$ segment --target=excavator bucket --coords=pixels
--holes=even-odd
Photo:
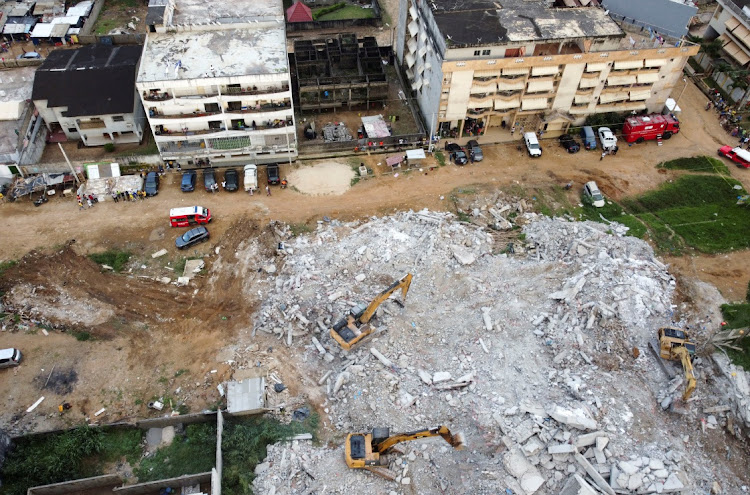
[[[455,448],[457,450],[463,450],[465,447],[465,439],[463,434],[459,432],[454,434],[453,434],[450,442],[451,446]]]

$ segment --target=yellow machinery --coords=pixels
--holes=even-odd
[[[684,402],[689,399],[696,387],[696,381],[691,360],[695,352],[695,344],[689,341],[688,333],[680,329],[672,327],[665,327],[658,330],[659,350],[660,357],[667,360],[680,361],[685,375],[686,387],[682,397]]]
[[[429,437],[440,436],[453,447],[457,450],[462,450],[464,446],[464,438],[460,433],[452,434],[446,426],[440,426],[432,428],[389,436],[389,428],[374,428],[372,433],[352,433],[347,436],[345,447],[345,457],[348,467],[358,469],[366,469],[384,477],[392,479],[391,471],[381,467],[388,464],[381,455],[387,454],[389,450],[399,443]]]
[[[412,280],[412,274],[407,274],[376,296],[369,305],[361,304],[351,309],[350,313],[336,323],[329,332],[331,336],[344,350],[349,350],[360,341],[372,333],[374,329],[368,323],[373,316],[378,307],[396,291],[402,289],[402,300],[405,300],[408,291]]]

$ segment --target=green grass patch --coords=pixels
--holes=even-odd
[[[725,175],[729,175],[729,171],[725,164],[720,160],[716,158],[705,156],[698,156],[694,157],[679,158],[658,164],[657,168],[676,170],[687,170],[697,172],[704,172],[715,173]]]
[[[675,235],[681,237],[684,244],[706,253],[717,253],[750,247],[750,236],[746,235],[750,227],[750,209],[743,205],[736,205],[737,196],[745,193],[743,189],[733,189],[739,182],[724,177],[700,175],[685,175],[639,197],[622,201],[625,207],[648,224],[658,247],[663,250],[674,251]],[[659,240],[669,241],[663,246]]]
[[[257,464],[263,462],[267,454],[266,446],[300,433],[309,432],[315,436],[319,421],[318,415],[313,413],[303,422],[292,422],[288,424],[284,424],[272,419],[257,417],[244,420],[228,420],[225,425],[222,440],[223,467],[222,492],[228,495],[241,495],[252,494],[252,482],[255,476],[254,469]]]
[[[3,495],[24,495],[29,487],[54,483],[102,474],[101,469],[103,464],[124,457],[134,463],[140,456],[141,431],[135,429],[121,430],[92,428],[84,425],[58,434],[40,435],[24,437],[14,440],[15,447],[8,455],[0,472],[3,482],[0,492]]]
[[[583,208],[579,210],[578,220],[588,220],[602,223],[606,223],[602,217],[609,221],[614,221],[623,224],[629,228],[627,235],[642,238],[646,235],[647,229],[643,222],[633,215],[629,214],[622,206],[615,202],[610,200],[605,200],[605,207],[597,208],[590,204],[586,199],[582,197]]]
[[[79,341],[87,341],[92,340],[92,336],[89,332],[85,331],[72,331],[71,334]]]
[[[288,225],[291,231],[293,236],[297,236],[306,233],[312,232],[312,228],[308,225],[304,223],[294,223]]]
[[[94,262],[112,267],[115,272],[120,272],[131,257],[131,253],[127,251],[110,250],[102,253],[98,253],[90,254],[89,256]]]
[[[216,448],[216,427],[214,423],[188,424],[183,435],[176,435],[172,443],[168,446],[159,449],[153,456],[143,459],[138,467],[133,470],[139,482],[143,482],[175,477],[187,474],[192,474],[208,472],[214,467]]]
[[[746,328],[750,327],[750,302],[734,304],[726,304],[721,306],[722,314],[724,319],[727,323],[726,329],[731,329]],[[732,349],[727,349],[727,353],[731,361],[736,365],[741,366],[746,370],[750,371],[750,338],[747,334],[735,344],[744,350],[740,351]]]
[[[17,264],[17,261],[13,260],[8,260],[10,261],[6,261],[0,262],[0,278],[2,278],[5,272]]]
[[[339,3],[334,5],[317,9],[313,9],[313,18],[317,21],[326,21],[351,19],[374,18],[375,16],[373,9],[364,8],[354,5],[349,5],[345,3]]]
[[[445,166],[446,164],[446,160],[445,155],[442,150],[435,150],[433,154],[436,160],[440,166]]]

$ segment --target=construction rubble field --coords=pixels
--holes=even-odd
[[[449,213],[421,209],[349,221],[325,218],[306,233],[280,222],[235,221],[200,258],[189,283],[176,284],[163,274],[175,269],[154,263],[154,277],[136,267],[117,275],[79,254],[73,242],[46,252],[32,251],[3,274],[4,311],[19,314],[20,337],[29,350],[28,359],[2,386],[2,420],[11,434],[42,430],[49,421],[72,425],[84,419],[106,423],[148,416],[144,402],[160,398],[174,409],[187,404],[193,411],[211,407],[221,399],[216,387],[229,380],[261,375],[268,376],[268,407],[289,411],[308,403],[320,414],[320,443],[298,440],[268,446],[268,458],[255,468],[254,494],[573,494],[747,493],[750,479],[745,456],[750,420],[749,375],[718,353],[699,352],[694,364],[698,387],[687,404],[680,402],[684,385],[680,369],[670,381],[648,347],[660,326],[688,328],[693,341],[704,343],[722,319],[717,306],[723,299],[714,287],[691,279],[678,282],[645,241],[627,235],[625,226],[547,217],[533,212],[524,200],[500,192],[475,198],[475,216],[491,220],[468,223]],[[404,443],[386,458],[392,480],[345,466],[343,445],[346,434],[386,427],[396,434],[439,425],[463,434],[467,447],[459,452],[437,437]],[[330,327],[358,303],[366,302],[407,273],[414,277],[402,308],[400,290],[379,307],[372,321],[376,333],[346,352],[329,336]],[[41,395],[50,405],[64,399],[74,404],[74,413],[60,420],[52,406],[23,413]],[[86,346],[86,357],[72,353],[75,347]],[[42,348],[38,339],[52,339],[53,345]],[[277,382],[288,388],[276,393]],[[113,388],[111,376],[121,376]]]

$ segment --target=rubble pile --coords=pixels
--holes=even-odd
[[[276,340],[296,356],[283,366],[297,366],[305,396],[320,398],[321,424],[343,442],[346,434],[387,426],[394,434],[443,424],[464,434],[469,448],[456,452],[438,438],[402,444],[408,454],[391,456],[390,469],[400,473],[394,482],[346,469],[341,448],[315,457],[310,451],[307,474],[324,465],[295,491],[281,482],[289,473],[276,471],[273,460],[259,484],[279,480],[275,493],[351,493],[362,479],[375,493],[403,493],[406,484],[419,493],[558,493],[692,493],[717,475],[700,451],[685,457],[693,433],[667,435],[652,417],[659,407],[656,397],[665,381],[654,359],[645,350],[657,327],[670,324],[674,280],[643,240],[611,234],[612,226],[544,218],[532,213],[517,214],[512,220],[523,224],[528,250],[515,256],[497,247],[494,233],[472,224],[457,222],[451,214],[422,211],[371,218],[363,223],[319,222],[316,232],[292,238],[278,229],[282,257],[251,290],[264,296],[253,327],[257,335]],[[381,304],[373,321],[375,335],[346,353],[329,335],[330,326],[358,303],[367,302],[408,272],[415,275],[403,307],[390,300]],[[237,367],[255,365],[237,357]],[[271,493],[267,484],[259,485],[258,492]]]

